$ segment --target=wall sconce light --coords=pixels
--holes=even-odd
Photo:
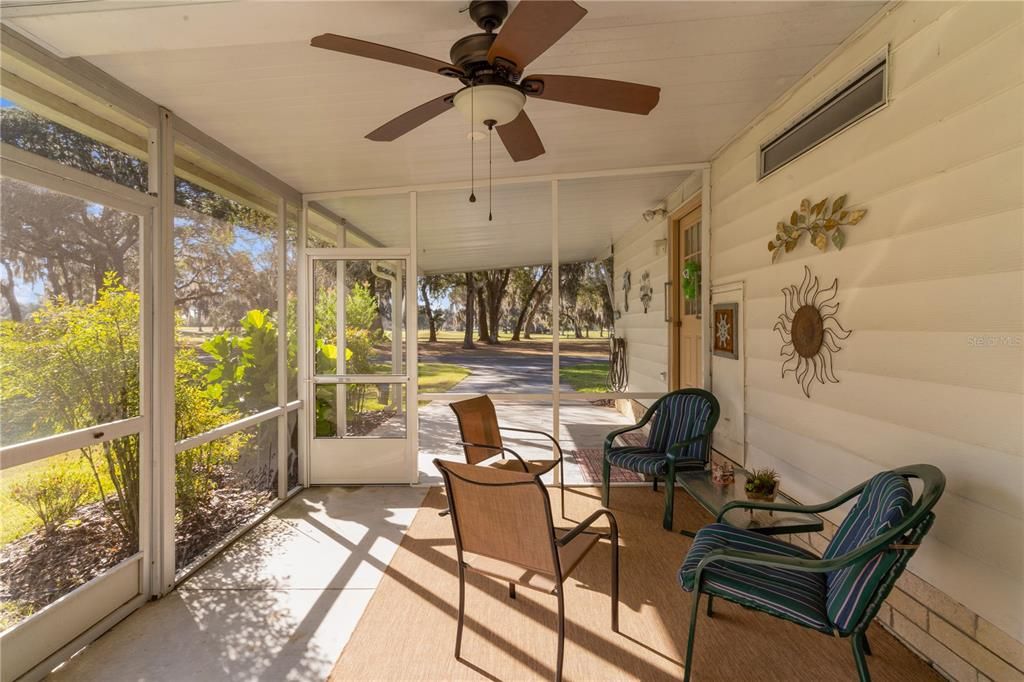
[[[667,215],[667,210],[663,207],[658,207],[660,208],[646,210],[642,215],[645,222],[650,222],[656,219],[664,219]]]

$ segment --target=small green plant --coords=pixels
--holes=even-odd
[[[82,500],[89,492],[89,480],[84,473],[68,467],[53,465],[42,471],[27,477],[10,488],[10,495],[14,500],[28,508],[39,518],[42,523],[46,534],[50,535],[73,515]]]
[[[775,494],[779,481],[779,476],[775,470],[767,468],[753,470],[745,485],[745,491],[750,494],[757,496],[770,497]]]

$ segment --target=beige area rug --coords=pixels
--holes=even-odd
[[[331,675],[330,680],[528,680],[553,678],[556,652],[556,598],[520,587],[517,600],[509,600],[506,584],[472,573],[468,574],[466,624],[461,662],[454,659],[458,585],[454,542],[450,518],[437,515],[446,506],[441,488],[431,489]],[[660,528],[663,495],[646,488],[613,488],[612,505],[621,533],[621,635],[610,630],[610,547],[603,541],[583,561],[567,582],[564,680],[680,680],[692,597],[677,586],[676,575],[691,539]],[[855,680],[856,674],[848,639],[840,640],[718,600],[710,620],[701,612],[696,634],[693,680]],[[933,670],[876,624],[868,632],[874,654],[868,661],[874,681],[940,680]],[[600,505],[597,489],[575,488],[566,491],[567,521],[559,519],[558,494],[551,495],[557,526],[572,526]],[[712,519],[680,490],[676,500],[677,527],[696,528]]]

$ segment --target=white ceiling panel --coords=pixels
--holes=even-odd
[[[551,211],[551,185],[547,182],[496,186],[493,191],[493,221],[488,221],[488,191],[486,185],[476,187],[476,203],[468,202],[469,190],[417,192],[418,264],[423,273],[454,272],[551,263],[552,250]],[[613,242],[641,219],[643,211],[655,207],[684,182],[686,173],[665,174],[564,181],[559,184],[559,255],[563,263],[607,257]],[[409,246],[409,197],[403,194],[326,200],[319,203],[383,245],[394,247]]]
[[[469,170],[468,126],[453,110],[390,144],[365,140],[364,134],[406,110],[454,89],[458,84],[441,76],[308,47],[309,37],[324,32],[340,33],[446,59],[451,43],[477,29],[460,10],[465,0],[436,2],[225,2],[160,5],[110,2],[70,3],[65,14],[50,7],[34,17],[24,6],[4,20],[65,55],[82,56],[301,191],[311,192],[466,180]],[[498,178],[703,161],[878,10],[882,2],[583,2],[588,16],[526,71],[630,80],[662,87],[661,102],[650,116],[636,116],[535,100],[526,105],[548,152],[535,160],[515,164],[497,144],[493,172]]]

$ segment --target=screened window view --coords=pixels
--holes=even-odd
[[[174,245],[175,249],[175,437],[180,444],[176,458],[176,567],[184,569],[236,529],[260,514],[276,496],[278,488],[278,420],[270,418],[253,427],[189,448],[191,439],[278,405],[279,333],[283,333],[278,309],[281,244],[278,215],[256,197],[236,190],[238,201],[213,188],[209,179],[202,185],[177,176],[175,183]],[[193,168],[188,149],[178,165],[186,169]],[[289,376],[294,373],[294,348],[290,346]],[[294,317],[294,299],[288,307]]]
[[[142,219],[137,215],[5,177],[0,178],[0,395],[0,444],[20,444],[134,418],[140,414],[141,329],[142,315],[140,292]],[[4,469],[0,485],[0,509],[4,518],[0,535],[0,629],[9,627],[137,552],[139,537],[140,472],[138,435],[130,435]],[[23,112],[7,107],[0,110],[5,127],[9,114],[23,124]],[[81,140],[54,139],[55,153],[70,143],[77,151]]]

